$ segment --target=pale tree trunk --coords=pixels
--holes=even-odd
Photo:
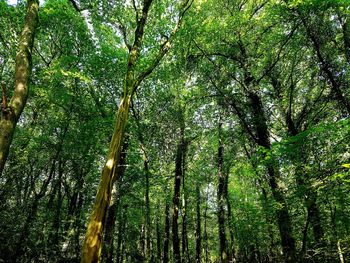
[[[157,55],[146,69],[136,75],[135,68],[139,59],[144,33],[144,31],[150,8],[152,4],[153,0],[144,0],[140,17],[137,14],[137,23],[135,31],[134,41],[131,46],[125,38],[124,40],[129,50],[129,53],[125,78],[124,93],[117,114],[115,127],[109,149],[106,162],[102,171],[101,179],[93,208],[88,225],[86,234],[82,249],[81,263],[94,263],[100,261],[102,238],[111,198],[113,183],[118,179],[114,174],[116,167],[120,160],[121,148],[124,138],[125,128],[128,122],[130,103],[133,95],[143,80],[153,72],[170,48],[170,44],[180,26],[184,14],[192,4],[193,0],[184,0],[181,5],[181,9],[177,24],[166,41],[161,44]]]
[[[100,184],[88,226],[86,235],[82,251],[82,256],[81,263],[99,262],[102,247],[101,244],[103,231],[111,198],[113,182],[118,178],[113,176],[116,165],[120,160],[122,140],[123,140],[125,129],[127,123],[130,103],[130,95],[126,95],[121,102],[119,108],[114,133],[110,145],[106,164],[103,169]]]
[[[14,132],[18,121],[27,101],[29,85],[29,80],[32,69],[32,51],[34,43],[34,38],[38,22],[39,0],[27,0],[27,14],[25,20],[24,26],[19,43],[18,51],[15,62],[15,83],[13,95],[8,105],[7,104],[6,91],[3,83],[3,98],[0,115],[0,177],[3,172],[13,138]]]

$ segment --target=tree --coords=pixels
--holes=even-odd
[[[7,101],[6,84],[2,82],[2,101],[1,108],[0,131],[0,175],[2,174],[4,169],[15,130],[16,126],[26,104],[28,96],[30,75],[32,70],[32,51],[34,44],[34,38],[38,23],[39,2],[34,0],[27,0],[27,12],[23,29],[19,42],[18,51],[16,57],[15,81],[14,92],[9,103]]]

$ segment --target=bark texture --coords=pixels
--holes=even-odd
[[[23,111],[28,97],[29,81],[32,69],[32,51],[34,44],[34,38],[38,23],[39,1],[37,0],[27,0],[27,12],[23,30],[20,38],[18,50],[15,62],[15,83],[13,95],[8,105],[4,100],[1,107],[0,118],[0,177],[3,172],[10,148],[17,123]],[[6,93],[2,96],[6,98]],[[5,91],[3,88],[3,94]]]

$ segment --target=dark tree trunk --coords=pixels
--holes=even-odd
[[[236,262],[235,253],[235,249],[234,232],[234,228],[232,215],[231,204],[228,191],[229,171],[226,172],[225,181],[225,196],[227,208],[227,213],[228,225],[230,236],[230,246],[228,252],[229,263],[230,262]]]
[[[217,162],[218,166],[218,186],[217,190],[218,216],[218,232],[220,245],[219,249],[220,263],[224,263],[228,262],[226,233],[225,232],[225,188],[226,182],[225,176],[223,173],[223,154],[224,148],[222,140],[222,123],[220,119],[218,131],[219,135],[218,156]]]
[[[292,225],[288,209],[287,204],[284,197],[283,190],[278,183],[279,177],[279,171],[275,160],[271,159],[266,165],[267,171],[269,178],[268,182],[271,189],[274,200],[278,203],[278,207],[276,210],[276,215],[280,234],[283,251],[286,262],[291,263],[296,261],[296,252],[295,241],[292,235]],[[269,132],[267,126],[267,122],[262,104],[260,97],[251,90],[248,94],[250,101],[253,117],[253,121],[255,129],[256,135],[256,141],[258,145],[268,150],[271,150],[271,145],[269,137]]]
[[[197,183],[196,191],[197,195],[196,212],[196,230],[195,234],[196,242],[196,263],[201,263],[201,213],[200,209],[201,201],[201,197],[199,183]]]
[[[109,207],[108,214],[106,221],[106,226],[104,234],[103,258],[105,259],[106,263],[113,263],[113,251],[114,237],[116,222],[116,213],[118,209],[120,197],[119,194],[119,187],[120,181],[123,177],[125,172],[126,165],[126,161],[128,145],[128,136],[126,136],[125,142],[124,142],[119,163],[115,171],[117,180],[114,186],[113,192],[113,199],[111,202],[111,206]]]
[[[190,263],[188,247],[188,243],[187,224],[187,196],[186,187],[185,180],[186,182],[185,175],[185,171],[186,151],[186,145],[184,145],[182,160],[182,175],[183,181],[182,179],[183,194],[183,198],[182,217],[182,257],[184,262],[186,262]]]
[[[208,263],[209,261],[209,247],[208,240],[207,223],[207,214],[208,210],[209,194],[208,188],[207,187],[205,203],[204,218],[204,227],[203,238],[205,249],[205,262]],[[209,188],[209,185],[208,186]]]
[[[177,151],[175,163],[175,180],[174,185],[173,208],[172,231],[173,244],[173,248],[174,262],[177,263],[181,263],[180,244],[178,229],[179,208],[180,204],[180,194],[182,175],[182,168],[184,145],[184,129],[182,129],[181,132],[181,138],[177,148]]]
[[[149,188],[150,187],[149,178],[150,174],[148,165],[148,161],[149,160],[145,159],[144,164],[145,179],[146,183],[145,196],[145,207],[146,211],[145,220],[145,240],[146,240],[144,253],[145,259],[146,262],[150,262],[151,256],[151,245],[150,247],[151,240],[150,231],[151,233],[151,228],[150,209]]]
[[[165,218],[164,235],[163,254],[163,263],[168,263],[169,261],[169,251],[170,233],[170,205],[168,201],[169,200],[166,200],[165,213]]]
[[[157,221],[156,229],[156,233],[157,241],[156,239],[157,249],[157,255],[156,262],[160,263],[161,261],[161,252],[162,254],[161,247],[161,238],[160,221],[159,214],[158,212]],[[159,211],[159,208],[156,210]]]
[[[350,65],[350,19],[348,18],[346,18],[346,20],[344,24],[342,26],[343,34],[343,38],[345,54],[347,61]]]
[[[126,224],[126,211],[128,207],[127,205],[122,206],[124,207],[120,207],[121,211],[119,211],[118,216],[118,233],[117,238],[116,257],[116,262],[119,263],[123,263],[124,254],[125,252],[124,239]]]
[[[322,227],[320,214],[318,205],[317,204],[317,192],[313,191],[310,181],[306,178],[308,178],[307,173],[305,170],[305,165],[307,161],[305,152],[303,148],[300,150],[298,158],[294,161],[298,164],[295,171],[296,177],[296,182],[299,189],[305,189],[304,198],[304,202],[307,212],[307,226],[311,224],[315,234],[314,233],[315,240],[318,246],[322,246],[324,233]],[[291,136],[297,136],[300,132],[300,128],[296,124],[292,116],[292,98],[293,94],[290,95],[289,109],[281,113],[285,115],[285,121],[288,133]],[[307,252],[303,250],[306,249],[307,234],[308,232],[306,228],[302,235],[304,235],[301,253],[303,256]],[[275,90],[277,91],[281,89],[281,83],[276,79],[272,77],[272,84]],[[282,99],[279,95],[279,100],[283,100]]]

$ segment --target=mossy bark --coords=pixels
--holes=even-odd
[[[102,171],[101,179],[91,216],[89,222],[85,240],[83,246],[81,262],[84,263],[99,262],[102,246],[101,246],[104,227],[111,198],[113,184],[117,178],[116,177],[114,172],[120,159],[121,152],[121,148],[123,141],[125,129],[128,119],[131,96],[126,93],[119,106],[115,128],[112,139],[110,143],[109,150],[107,157],[107,160]]]
[[[38,23],[39,1],[37,0],[27,0],[27,12],[23,29],[19,43],[18,52],[15,61],[15,81],[14,92],[9,104],[4,106],[5,102],[1,107],[0,118],[0,176],[4,169],[6,161],[8,157],[9,151],[13,138],[16,125],[25,106],[28,97],[29,81],[32,69],[32,51],[34,44],[34,37]],[[2,95],[6,98],[6,93]]]

